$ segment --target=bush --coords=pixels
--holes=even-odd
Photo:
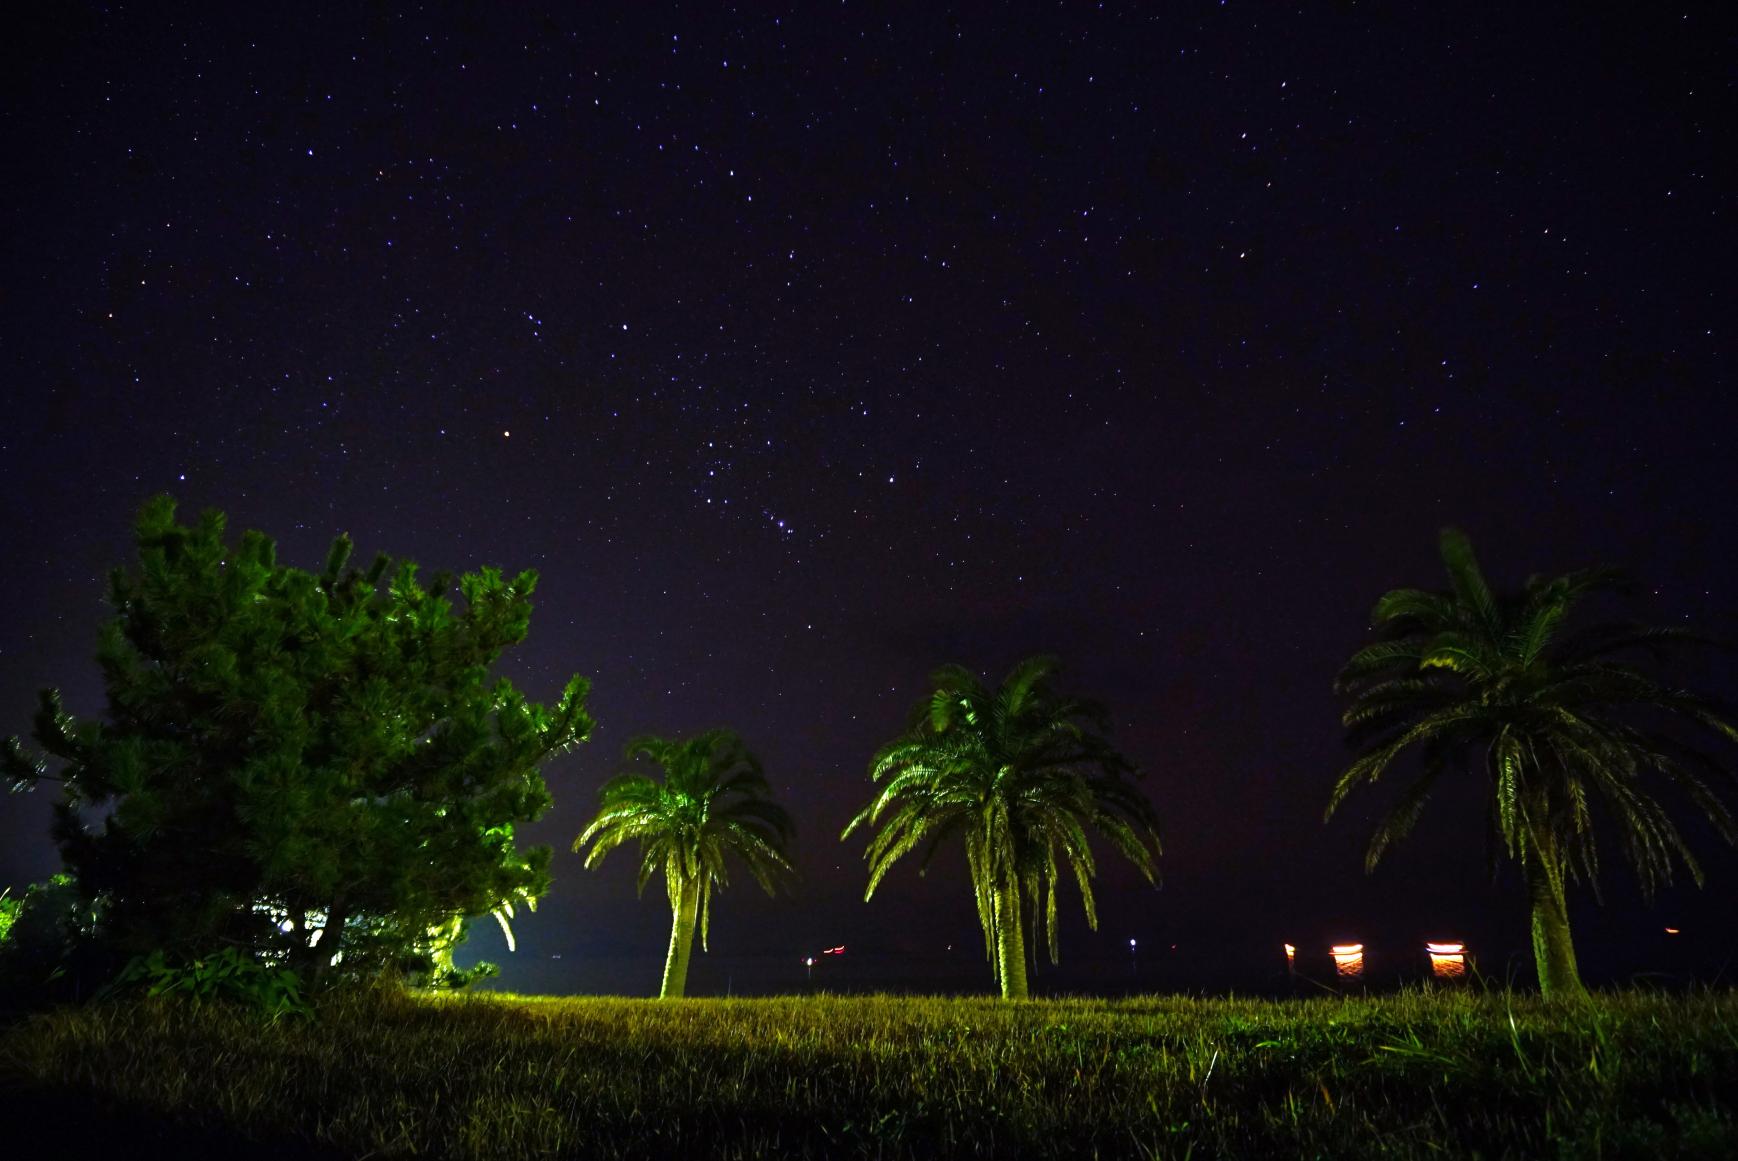
[[[262,964],[237,949],[230,948],[208,957],[177,963],[169,961],[161,950],[132,960],[103,992],[104,996],[138,990],[151,997],[172,996],[200,1002],[231,1002],[266,1013],[276,1019],[287,1015],[306,1016],[311,1012],[304,996],[300,976],[291,968]]]
[[[95,937],[99,907],[83,899],[70,875],[60,874],[30,886],[21,897],[3,901],[7,904],[0,941],[0,1010],[28,1010],[88,997],[115,973],[120,960]]]

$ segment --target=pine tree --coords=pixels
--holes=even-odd
[[[536,575],[485,568],[457,580],[458,608],[445,575],[421,584],[416,564],[379,557],[367,569],[350,568],[351,542],[339,536],[319,574],[279,564],[272,540],[254,530],[229,543],[223,513],[209,510],[191,527],[177,523],[172,499],[148,501],[136,522],[138,564],[111,576],[112,619],[102,629],[98,656],[107,689],[107,714],[85,721],[67,714],[54,690],[44,692],[33,724],[40,757],[10,738],[1,757],[14,788],[60,782],[53,830],[64,860],[86,898],[102,901],[103,936],[125,955],[157,950],[187,958],[234,946],[300,969],[306,978],[428,968],[432,933],[447,931],[454,916],[478,915],[546,891],[550,851],[516,844],[514,826],[538,818],[551,802],[539,765],[590,735],[586,680],[574,676],[553,708],[529,702],[508,682],[488,676],[502,651],[526,638]]]

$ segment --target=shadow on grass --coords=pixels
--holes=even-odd
[[[180,1123],[157,1114],[118,1106],[94,1094],[84,1097],[67,1093],[0,1087],[0,1125],[5,1125],[6,1156],[22,1161],[39,1158],[72,1161],[189,1161],[200,1158],[246,1158],[250,1161],[338,1161],[349,1154],[296,1139],[256,1140],[236,1132]]]

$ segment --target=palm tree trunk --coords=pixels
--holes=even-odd
[[[693,938],[700,885],[699,878],[695,876],[683,882],[673,896],[673,921],[665,968],[659,998],[681,998],[684,994]]]
[[[1549,999],[1577,999],[1585,997],[1586,991],[1580,977],[1567,914],[1565,887],[1560,859],[1553,842],[1535,840],[1522,855],[1531,903],[1531,932],[1537,972],[1542,995]]]
[[[998,884],[995,892],[994,911],[996,930],[998,975],[1001,983],[1002,999],[1027,999],[1029,994],[1022,926],[1017,887],[1011,880]]]

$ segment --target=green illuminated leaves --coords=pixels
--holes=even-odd
[[[516,848],[513,826],[537,817],[551,801],[538,766],[590,735],[584,679],[572,678],[553,709],[529,702],[507,682],[488,679],[499,654],[525,637],[535,576],[484,569],[460,579],[456,606],[444,576],[425,587],[414,564],[378,557],[365,569],[351,568],[352,544],[339,536],[318,575],[282,565],[268,536],[251,531],[229,541],[222,513],[206,512],[192,526],[177,523],[173,501],[161,496],[145,504],[136,524],[138,563],[111,575],[112,618],[98,643],[110,711],[102,721],[76,721],[46,694],[34,724],[37,743],[57,763],[66,798],[56,834],[87,895],[109,899],[110,934],[125,950],[197,957],[224,945],[296,963],[317,975],[341,956],[345,971],[367,972],[414,959],[426,933],[458,915],[478,915],[546,889],[549,852]],[[305,934],[258,923],[256,906],[336,917],[317,948]],[[46,764],[10,744],[4,755],[7,776],[28,784],[48,776]],[[108,826],[90,830],[77,811],[90,806],[113,808]]]
[[[575,853],[585,852],[585,867],[596,867],[610,851],[631,840],[641,844],[637,884],[640,890],[662,872],[673,912],[673,930],[662,995],[680,996],[684,989],[689,944],[696,923],[706,946],[713,886],[727,886],[726,853],[740,860],[770,895],[795,872],[787,853],[794,828],[786,811],[771,800],[771,788],[758,761],[735,732],[717,728],[684,740],[647,735],[632,738],[624,749],[627,760],[646,759],[661,769],[661,779],[633,770],[616,775],[600,789],[600,811],[572,845]]]
[[[1518,593],[1498,595],[1487,584],[1465,535],[1450,528],[1440,538],[1449,591],[1394,590],[1379,600],[1373,620],[1383,639],[1358,650],[1340,672],[1335,688],[1351,699],[1341,718],[1359,754],[1337,779],[1325,811],[1330,816],[1355,786],[1376,780],[1413,750],[1423,754],[1423,774],[1377,828],[1366,854],[1369,868],[1414,826],[1439,775],[1451,767],[1482,775],[1491,791],[1491,815],[1499,846],[1553,890],[1538,897],[1552,911],[1539,947],[1542,979],[1550,957],[1561,988],[1578,993],[1560,887],[1568,877],[1595,878],[1599,859],[1593,822],[1594,803],[1602,805],[1646,892],[1668,881],[1675,865],[1699,879],[1700,870],[1673,821],[1648,788],[1650,782],[1672,783],[1698,806],[1728,838],[1738,837],[1731,813],[1712,787],[1731,775],[1706,755],[1656,727],[1674,719],[1738,741],[1738,733],[1710,701],[1654,681],[1627,655],[1643,649],[1659,660],[1664,647],[1687,639],[1678,631],[1607,625],[1568,632],[1578,602],[1617,584],[1610,570],[1586,569],[1552,579],[1532,577]]]
[[[844,839],[862,825],[874,830],[865,853],[869,871],[865,899],[870,898],[897,860],[921,848],[921,869],[943,842],[962,838],[988,954],[1006,996],[1024,996],[1024,928],[1045,932],[1052,962],[1058,955],[1056,882],[1065,862],[1079,888],[1088,923],[1096,927],[1096,905],[1090,884],[1097,871],[1086,832],[1094,828],[1152,882],[1159,848],[1156,816],[1147,800],[1126,780],[1132,768],[1102,735],[1105,711],[1094,703],[1060,698],[1049,687],[1058,662],[1040,655],[1021,662],[996,691],[987,690],[976,676],[959,665],[943,666],[932,675],[933,692],[917,706],[909,733],[885,745],[870,761],[870,775],[881,787],[840,836]]]

